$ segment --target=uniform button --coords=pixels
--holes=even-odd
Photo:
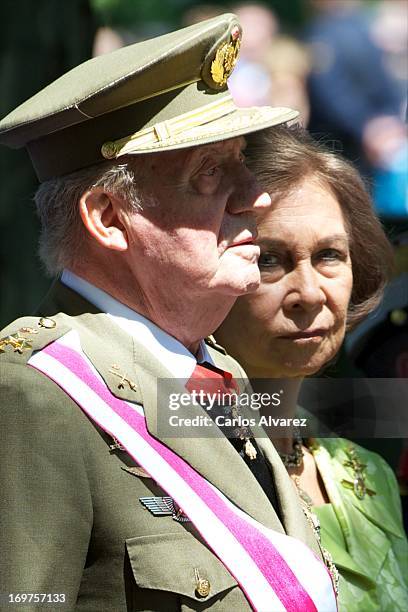
[[[195,572],[196,586],[195,591],[198,596],[203,597],[203,598],[208,596],[210,592],[211,588],[210,582],[207,580],[200,577],[199,573],[197,568],[195,568]]]
[[[196,586],[196,593],[201,597],[206,597],[209,595],[210,591],[210,584],[208,580],[200,579]]]

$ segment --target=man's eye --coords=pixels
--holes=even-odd
[[[272,253],[266,253],[268,252],[264,253],[261,253],[261,254],[258,261],[258,266],[261,267],[270,268],[275,267],[279,265],[280,261],[278,257]]]
[[[220,166],[215,166],[202,171],[204,172],[201,173],[204,174],[206,176],[212,176],[216,175],[220,168],[218,167]]]

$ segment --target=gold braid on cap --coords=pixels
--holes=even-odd
[[[112,159],[127,154],[131,153],[143,147],[162,142],[170,141],[173,137],[193,128],[210,122],[232,113],[237,109],[230,95],[226,94],[221,99],[168,120],[160,122],[152,126],[139,131],[118,140],[105,142],[101,148],[101,153],[105,159]]]

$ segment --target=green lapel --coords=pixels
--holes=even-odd
[[[358,576],[358,580],[364,583],[366,588],[375,588],[375,579],[371,572],[372,568],[371,563],[369,566],[363,567],[355,561],[347,549],[347,545],[338,519],[333,504],[325,504],[322,506],[313,508],[321,523],[321,533],[322,543],[332,556],[334,563],[338,569],[346,570]],[[388,551],[388,547],[386,547],[385,555]],[[364,533],[364,538],[368,535]]]
[[[357,498],[353,491],[340,485],[343,479],[352,480],[353,471],[342,464],[348,459],[345,449],[351,442],[342,439],[328,438],[321,440],[317,439],[317,448],[313,451],[314,457],[346,542],[347,553],[336,546],[331,551],[335,562],[345,569],[359,574],[371,582],[378,575],[388,555],[391,544],[389,533],[403,539],[403,529],[393,517],[394,512],[392,496],[388,496],[387,477],[383,470],[380,458],[358,446],[358,457],[371,468],[378,468],[378,474],[376,479],[369,471],[365,479],[366,486],[378,493],[373,496],[366,495],[361,501]]]
[[[399,506],[396,511],[390,504],[391,492],[388,487],[388,475],[383,467],[384,463],[377,455],[347,440],[339,438],[325,438],[314,453],[315,459],[323,479],[327,476],[329,481],[334,483],[343,501],[353,506],[371,522],[381,529],[397,537],[401,537],[402,533]],[[349,459],[346,450],[351,444],[356,450],[358,459],[369,467],[364,472],[364,480],[366,487],[377,494],[371,496],[367,494],[360,500],[351,489],[342,486],[341,481],[353,481],[353,469],[343,464]]]

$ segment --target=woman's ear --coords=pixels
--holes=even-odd
[[[112,250],[123,251],[127,250],[128,246],[128,238],[126,228],[119,218],[120,211],[123,204],[120,199],[100,188],[94,188],[83,193],[79,202],[79,207],[81,219],[90,235],[101,245]]]

